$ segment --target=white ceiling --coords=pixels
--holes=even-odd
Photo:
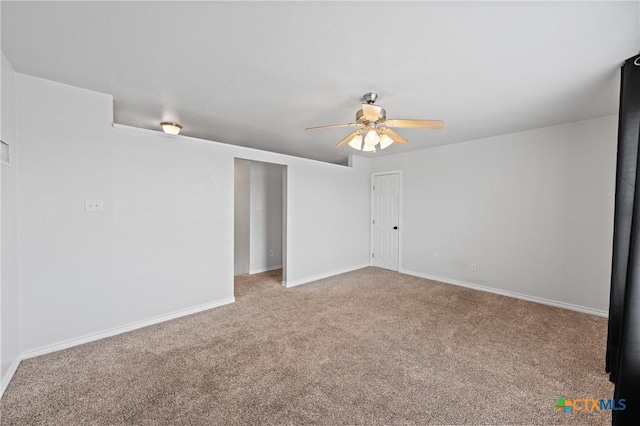
[[[304,127],[351,122],[365,92],[377,91],[389,118],[445,119],[444,130],[405,129],[400,132],[412,141],[406,146],[392,146],[377,156],[569,122],[618,112],[618,70],[623,60],[638,53],[640,46],[639,2],[624,2],[194,2],[2,2],[2,49],[16,71],[114,95],[114,122],[157,130],[161,120],[178,121],[184,126],[182,134],[331,162],[342,162],[353,149],[346,147],[335,149],[334,144],[351,131],[347,128],[305,132]]]

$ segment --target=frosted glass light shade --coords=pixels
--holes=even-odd
[[[182,129],[182,126],[176,123],[166,122],[161,122],[160,124],[164,132],[168,134],[177,135],[179,134],[181,129]]]
[[[375,145],[370,145],[366,143],[363,146],[362,151],[367,152],[376,152],[376,150]]]
[[[356,135],[348,144],[348,145],[355,149],[360,150],[362,149],[362,143],[363,139],[362,135]]]
[[[375,130],[371,129],[367,133],[365,137],[365,145],[369,145],[373,146],[377,144],[380,140],[380,137]]]
[[[381,136],[380,134],[380,148],[383,149],[384,149],[392,144],[393,144],[393,140],[387,135],[386,134],[382,134]]]

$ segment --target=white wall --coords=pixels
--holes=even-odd
[[[259,273],[282,266],[283,186],[283,166],[259,162],[250,162],[250,169],[251,182],[250,189],[250,273]]]
[[[17,73],[17,125],[21,148],[18,174],[19,204],[19,267],[21,291],[21,350],[31,355],[90,335],[202,305],[209,306],[233,300],[234,188],[234,157],[286,165],[288,170],[287,285],[295,285],[369,264],[369,227],[368,223],[370,163],[365,159],[354,159],[352,168],[161,133],[112,127],[112,97]],[[84,199],[104,199],[104,213],[84,213]]]
[[[373,171],[404,170],[404,189],[401,269],[418,275],[436,277],[559,302],[605,313],[608,307],[612,241],[617,129],[617,116],[610,116],[579,122],[373,159]],[[477,263],[477,271],[471,271],[471,263]],[[433,259],[433,252],[438,252],[438,260]]]
[[[16,365],[19,354],[19,297],[17,267],[17,212],[16,153],[15,98],[14,71],[6,58],[2,54],[1,93],[1,125],[0,138],[11,146],[12,162],[11,167],[4,165],[0,166],[1,174],[1,246],[0,319],[0,389],[6,384]]]
[[[605,312],[607,308],[611,247],[617,118],[613,116],[420,151],[369,160],[353,156],[351,168],[196,139],[112,126],[112,97],[16,73],[15,124],[11,131],[10,91],[6,91],[7,65],[3,60],[2,109],[2,136],[18,134],[21,167],[2,171],[2,373],[16,356],[18,337],[22,354],[33,354],[185,310],[233,301],[234,189],[234,158],[287,165],[285,246],[287,286],[297,285],[369,264],[369,188],[371,171],[404,170],[403,258],[401,266],[404,271],[562,302]],[[6,231],[17,216],[18,269],[11,274],[11,251],[16,238]],[[84,213],[84,199],[104,199],[104,213]],[[18,212],[11,212],[11,181],[17,170]],[[18,304],[17,276],[20,280],[20,337],[15,322]],[[471,262],[478,264],[478,271],[470,271]]]
[[[250,262],[250,166],[251,162],[240,159],[235,159],[234,174],[234,275],[237,275],[249,273],[250,267],[249,260]]]

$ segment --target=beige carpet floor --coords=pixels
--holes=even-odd
[[[236,284],[237,303],[22,362],[0,405],[2,425],[126,425],[362,424],[369,425],[436,424],[609,424],[610,412],[559,412],[553,407],[558,397],[610,398],[613,390],[604,371],[606,319],[439,283],[374,268],[367,268],[291,289],[281,288],[279,272],[239,277]]]

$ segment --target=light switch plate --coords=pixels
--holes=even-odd
[[[85,212],[89,213],[94,212],[94,213],[99,212],[103,212],[104,210],[104,205],[103,200],[98,200],[92,199],[94,200],[85,200]]]

